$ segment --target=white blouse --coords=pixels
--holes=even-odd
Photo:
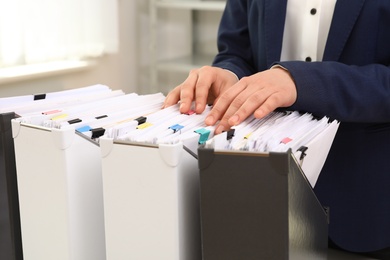
[[[287,10],[283,38],[281,58],[281,61],[295,60],[312,61],[321,61],[322,59],[331,23],[336,2],[336,0],[287,0]]]

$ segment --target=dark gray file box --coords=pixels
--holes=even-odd
[[[11,119],[16,117],[15,113],[5,113],[0,115],[0,259],[13,260],[19,260],[23,259],[21,239],[20,220],[16,171],[14,145],[12,136]]]
[[[326,259],[328,243],[328,214],[317,199],[309,183],[291,153],[264,153],[236,152],[230,151],[220,152],[200,147],[198,151],[198,160],[200,171],[201,220],[202,240],[202,252],[204,260],[246,260],[257,259],[272,260],[295,259],[299,260],[308,259]]]

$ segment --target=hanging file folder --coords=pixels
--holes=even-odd
[[[182,143],[150,145],[139,143],[121,142],[106,138],[100,138],[100,144],[102,155],[102,165],[105,217],[105,225],[107,260],[136,259],[201,260],[199,210],[199,176],[196,158],[186,151]]]

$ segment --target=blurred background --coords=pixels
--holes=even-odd
[[[190,69],[210,64],[217,51],[216,40],[218,25],[225,4],[224,0],[55,0],[24,0],[12,1],[0,0],[0,97],[44,93],[87,86],[97,84],[104,84],[113,89],[121,89],[128,93],[135,92],[141,94],[161,92],[166,93],[185,79]]]

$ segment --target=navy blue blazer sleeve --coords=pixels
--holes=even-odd
[[[221,22],[218,37],[219,54],[215,58],[213,65],[231,70],[237,74],[240,78],[267,69],[273,64],[280,64],[289,70],[297,86],[298,98],[294,105],[287,109],[311,112],[319,116],[326,115],[344,122],[377,123],[390,121],[390,1],[341,0],[337,2],[329,35],[322,62],[312,62],[296,61],[280,62],[280,56],[283,34],[286,0],[229,0]]]
[[[220,25],[218,35],[218,48],[219,52],[214,61],[213,65],[233,71],[239,78],[255,73],[256,71],[253,65],[254,62],[251,50],[251,45],[247,19],[247,1],[231,1],[227,3]]]

